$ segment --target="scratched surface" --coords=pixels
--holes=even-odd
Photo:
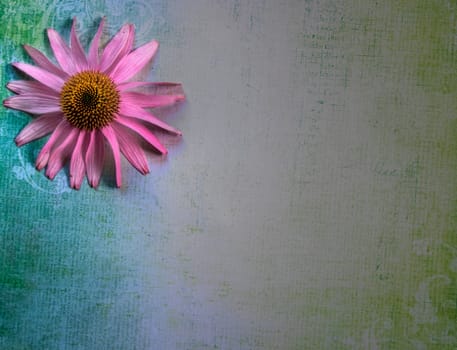
[[[406,0],[251,0],[136,1],[132,0],[0,0],[0,41],[1,85],[20,76],[7,64],[12,61],[29,61],[20,45],[26,43],[50,53],[44,29],[52,25],[68,37],[70,19],[77,15],[84,44],[93,36],[101,16],[107,15],[106,41],[125,21],[136,24],[136,46],[156,37],[162,45],[149,79],[183,82],[189,102],[162,115],[185,134],[181,140],[163,139],[170,151],[166,161],[149,154],[151,174],[143,178],[124,162],[124,187],[113,188],[113,164],[108,162],[100,189],[95,192],[85,184],[79,192],[69,190],[65,170],[52,183],[34,169],[34,160],[43,140],[18,149],[12,140],[30,118],[24,113],[0,110],[0,349],[440,349],[457,348],[457,116],[457,5],[454,1]],[[2,100],[10,94],[3,88],[0,92]]]

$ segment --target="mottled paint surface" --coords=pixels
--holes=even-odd
[[[31,62],[20,45],[26,43],[50,53],[44,30],[51,25],[68,37],[71,18],[76,15],[85,46],[92,37],[101,17],[107,15],[106,41],[125,21],[136,24],[137,46],[155,37],[162,44],[150,79],[183,82],[189,102],[160,114],[184,132],[184,139],[163,138],[170,151],[166,161],[149,154],[151,174],[143,178],[124,162],[124,188],[114,189],[113,164],[108,162],[101,186],[96,192],[85,184],[79,192],[69,190],[65,170],[52,183],[34,169],[34,160],[44,140],[17,149],[12,140],[29,119],[27,114],[1,109],[0,118],[0,349],[419,349],[455,349],[457,345],[457,74],[457,5],[451,1],[229,0],[162,1],[108,0],[98,1],[50,0],[0,2],[0,39],[1,85],[21,76],[7,64],[13,61]],[[0,98],[10,95],[2,88]]]

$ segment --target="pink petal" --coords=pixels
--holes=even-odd
[[[120,187],[122,182],[121,175],[121,164],[119,144],[116,135],[114,131],[110,125],[108,125],[101,129],[101,131],[109,143],[112,150],[114,159],[115,167],[116,179],[116,183],[117,187]]]
[[[88,58],[89,65],[91,69],[98,69],[99,53],[99,45],[101,36],[103,32],[103,29],[105,21],[105,17],[104,16],[101,20],[100,24],[96,33],[92,41],[91,45],[89,49]]]
[[[32,141],[40,138],[52,132],[62,120],[63,116],[60,112],[58,113],[46,114],[34,119],[27,125],[20,132],[15,139],[16,145],[19,147]]]
[[[90,186],[96,188],[98,187],[101,175],[103,169],[105,149],[104,148],[104,141],[103,136],[99,130],[95,130],[90,133],[90,137],[85,159],[87,175]]]
[[[185,95],[163,95],[147,94],[136,92],[125,92],[121,94],[123,100],[138,106],[140,107],[149,108],[160,107],[164,106],[171,105],[177,102],[185,100]]]
[[[26,45],[24,45],[24,49],[26,50],[29,55],[37,65],[55,75],[60,76],[66,76],[67,74],[61,70],[61,69],[56,66],[42,53],[38,50],[30,46]]]
[[[116,119],[117,122],[125,126],[139,134],[143,138],[151,145],[161,153],[163,154],[167,154],[167,150],[160,142],[154,134],[143,125],[130,118],[126,118],[119,116]]]
[[[88,65],[84,50],[83,49],[79,40],[76,33],[76,17],[74,17],[71,29],[70,37],[71,47],[71,51],[74,59],[79,71],[82,71],[87,69]]]
[[[158,41],[153,40],[148,43],[138,48],[126,56],[121,59],[114,70],[110,75],[116,83],[122,83],[126,81],[132,77],[140,71],[154,56],[157,51],[158,47]]]
[[[41,150],[37,157],[36,162],[36,167],[39,171],[44,168],[48,162],[51,150],[56,142],[60,139],[67,137],[67,135],[74,129],[64,118],[57,126],[55,130],[44,146]]]
[[[42,114],[56,112],[60,111],[60,104],[59,99],[54,96],[48,96],[41,94],[23,94],[25,95],[12,96],[3,101],[4,106],[10,108],[14,109],[19,110],[33,114]]]
[[[25,63],[16,63],[11,64],[16,68],[20,70],[41,83],[58,92],[60,92],[64,83],[64,82],[60,77],[53,74],[41,68],[31,65]]]
[[[72,75],[78,72],[77,68],[74,63],[74,59],[71,50],[61,37],[56,31],[52,29],[48,29],[48,36],[50,43],[52,49],[55,57],[60,66],[64,71],[70,75]]]
[[[110,70],[125,56],[131,51],[133,43],[134,37],[134,29],[133,25],[129,24],[125,24],[106,46],[103,52],[100,63],[100,69],[102,72],[106,72]]]
[[[149,169],[146,157],[143,150],[139,144],[138,139],[127,130],[123,126],[116,123],[112,123],[112,126],[116,134],[120,147],[120,151],[125,157],[141,174],[145,175],[149,173]]]
[[[18,80],[16,81],[12,81],[7,83],[6,87],[13,92],[20,94],[43,94],[56,97],[57,99],[60,95],[55,91],[37,81],[27,80]]]
[[[75,189],[79,190],[84,177],[85,171],[85,165],[83,155],[83,151],[85,143],[87,132],[83,130],[81,130],[77,139],[77,141],[72,154],[70,164],[70,186]]]
[[[157,118],[153,115],[142,108],[133,104],[128,101],[122,101],[119,113],[124,116],[138,119],[146,121],[164,130],[168,131],[177,135],[182,135],[181,131],[169,125]]]
[[[75,128],[73,128],[66,136],[57,147],[53,147],[48,163],[46,171],[46,176],[52,180],[56,175],[63,167],[70,155],[80,130]]]

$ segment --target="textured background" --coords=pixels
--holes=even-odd
[[[113,165],[108,163],[101,186],[96,192],[84,184],[79,192],[69,190],[66,171],[62,171],[52,183],[34,169],[34,160],[43,140],[18,149],[12,141],[30,116],[1,108],[0,121],[0,349],[457,349],[457,116],[457,2],[449,0],[251,0],[140,0],[0,0],[0,41],[1,85],[19,76],[8,64],[12,61],[30,61],[20,45],[26,43],[50,53],[44,29],[54,26],[68,38],[70,19],[77,15],[84,44],[93,36],[101,16],[107,15],[106,41],[125,21],[136,24],[138,45],[156,37],[162,45],[149,79],[183,82],[189,100],[163,117],[184,132],[183,140],[165,139],[170,151],[166,161],[149,154],[151,174],[143,178],[124,161],[124,188],[113,188]],[[2,100],[10,94],[3,88],[0,92]]]

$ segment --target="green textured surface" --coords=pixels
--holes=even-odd
[[[150,79],[183,82],[189,102],[162,116],[185,133],[182,141],[165,140],[170,152],[166,161],[148,155],[152,173],[144,178],[123,162],[124,186],[119,190],[113,187],[113,162],[108,162],[100,190],[94,191],[85,184],[79,192],[69,190],[66,170],[52,182],[33,168],[42,140],[18,149],[12,140],[30,118],[24,113],[1,109],[0,121],[0,349],[457,349],[457,45],[457,3],[450,1],[229,0],[163,1],[24,1],[0,1],[0,42],[1,84],[21,76],[7,64],[13,61],[31,62],[20,45],[26,43],[50,53],[44,29],[55,26],[67,38],[72,17],[76,15],[85,46],[95,32],[101,16],[107,15],[106,41],[125,21],[136,24],[137,46],[154,37],[162,44]],[[11,94],[2,88],[1,99]]]

